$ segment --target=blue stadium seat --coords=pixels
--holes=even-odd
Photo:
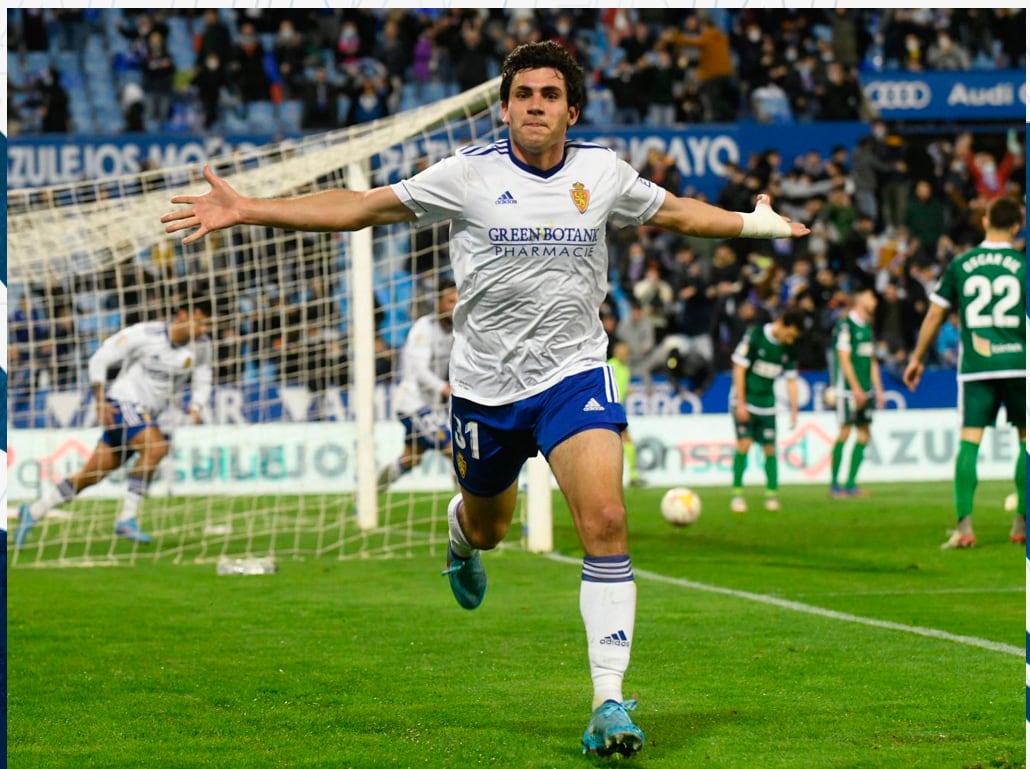
[[[223,112],[223,132],[226,134],[240,134],[247,133],[249,129],[248,122],[237,113],[235,109],[225,109]]]
[[[448,95],[446,86],[442,83],[435,81],[431,81],[426,83],[423,95],[422,103],[428,104],[442,100]]]
[[[269,101],[259,101],[248,104],[247,119],[248,130],[253,133],[259,133],[264,134],[276,132],[277,124],[274,105]]]
[[[279,122],[280,128],[283,132],[292,133],[296,133],[300,131],[302,108],[302,103],[298,100],[288,100],[282,102],[279,106]]]
[[[62,74],[80,71],[79,60],[77,55],[71,51],[57,51],[51,58],[52,61]]]
[[[24,85],[26,80],[26,69],[21,57],[17,55],[8,56],[8,75],[12,82],[19,85]]]
[[[25,59],[26,69],[29,75],[37,75],[45,71],[50,65],[51,58],[49,52],[33,51],[25,53]]]
[[[95,133],[95,127],[92,110],[88,105],[85,105],[80,102],[72,105],[70,109],[70,114],[74,133]]]
[[[615,107],[613,95],[608,88],[598,88],[590,91],[584,113],[584,117],[588,124],[602,126],[610,125],[614,122]]]
[[[60,82],[68,92],[70,101],[74,102],[79,100],[86,101],[85,89],[85,83],[82,72],[77,65],[73,68],[63,69],[60,70]]]

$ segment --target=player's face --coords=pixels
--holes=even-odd
[[[446,325],[450,324],[453,318],[453,314],[458,298],[457,291],[450,290],[445,292],[439,297],[437,305],[437,314],[439,319]]]
[[[874,292],[868,291],[864,291],[858,295],[856,305],[859,311],[867,320],[871,320],[874,316],[877,303],[877,298]]]
[[[579,115],[578,109],[569,106],[564,78],[560,72],[552,68],[524,69],[513,77],[508,103],[502,105],[502,119],[509,126],[511,139],[517,157],[531,165],[547,168],[552,167],[560,161],[568,126],[575,125]]]
[[[777,335],[779,340],[783,344],[794,344],[800,336],[801,330],[800,328],[792,326],[782,325]]]
[[[194,310],[191,314],[182,309],[179,313],[177,321],[170,330],[170,335],[176,344],[182,344],[191,339],[197,339],[210,331],[210,317],[201,310]]]

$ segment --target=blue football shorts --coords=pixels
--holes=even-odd
[[[427,407],[420,410],[414,414],[400,415],[399,419],[405,431],[405,445],[416,446],[426,450],[431,449],[442,450],[448,447],[451,441],[451,435],[445,416],[437,414],[434,410]]]
[[[451,398],[451,421],[453,446],[452,461],[461,487],[478,496],[491,497],[501,493],[515,482],[525,461],[541,451],[546,456],[563,441],[584,430],[600,428],[620,433],[628,424],[610,366],[602,366],[566,378],[545,391],[515,403],[496,406],[484,406],[456,396]]]
[[[111,398],[107,398],[107,402],[114,407],[113,413],[114,425],[105,429],[101,436],[100,441],[119,451],[124,459],[136,451],[128,444],[140,433],[151,426],[157,426],[157,422],[148,412],[138,405],[127,401],[117,401]]]

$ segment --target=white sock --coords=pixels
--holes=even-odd
[[[449,529],[449,539],[451,548],[458,557],[464,559],[470,558],[476,551],[468,541],[459,521],[459,511],[462,505],[462,496],[458,492],[449,503],[447,512]]]
[[[118,524],[137,517],[142,502],[149,484],[149,479],[144,479],[130,474],[128,481],[126,490],[117,519]]]
[[[398,459],[382,468],[377,478],[377,490],[380,492],[384,491],[406,472],[406,468],[402,468],[400,459]]]
[[[589,661],[594,690],[593,710],[607,700],[623,701],[622,685],[624,676],[629,664],[634,627],[637,589],[633,578],[631,561],[629,555],[584,557],[580,598],[580,608],[587,635]]]
[[[29,505],[29,513],[34,520],[39,520],[50,510],[60,504],[74,497],[76,493],[70,482],[66,479],[62,479],[57,485],[46,490],[41,497]]]

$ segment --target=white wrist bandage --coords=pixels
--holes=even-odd
[[[760,205],[752,212],[738,212],[743,219],[743,226],[739,236],[743,238],[772,239],[791,237],[792,233],[789,225],[781,216],[777,214],[768,205]]]

